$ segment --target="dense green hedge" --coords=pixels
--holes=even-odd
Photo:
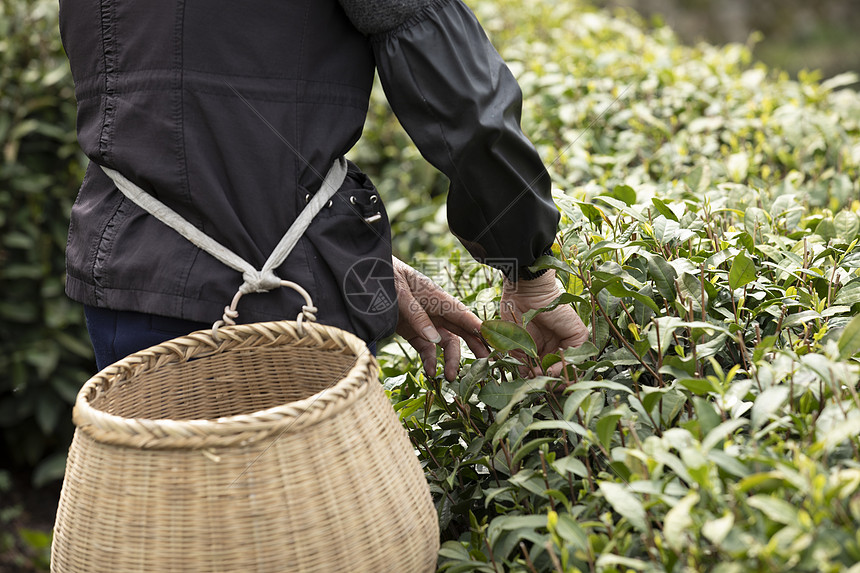
[[[80,306],[69,301],[63,293],[64,255],[70,209],[83,174],[84,163],[74,133],[75,101],[69,68],[58,35],[56,2],[32,0],[25,2],[5,2],[0,5],[0,183],[0,399],[0,458],[13,467],[36,467],[35,479],[39,484],[62,476],[65,452],[71,437],[70,408],[79,387],[95,369]]]

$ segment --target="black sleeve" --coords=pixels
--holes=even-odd
[[[473,13],[459,0],[436,0],[426,4],[392,29],[372,34],[371,40],[383,88],[394,112],[425,158],[449,177],[448,219],[451,230],[475,258],[497,267],[510,274],[511,267],[520,267],[520,278],[529,276],[524,268],[545,252],[554,240],[559,216],[550,194],[550,179],[537,152],[520,128],[522,95],[516,80],[488,39]]]

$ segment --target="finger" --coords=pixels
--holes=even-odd
[[[409,344],[417,351],[422,362],[425,374],[429,378],[436,376],[436,345],[418,336],[408,339]]]
[[[443,328],[458,336],[464,340],[470,349],[477,358],[483,358],[490,355],[490,350],[480,333],[480,323],[475,330],[466,330],[444,318],[436,318],[432,320],[437,329]]]
[[[485,358],[490,355],[490,351],[483,339],[477,335],[467,334],[461,335],[461,336],[476,358]]]
[[[449,331],[440,328],[440,333],[442,337],[441,346],[443,351],[444,363],[444,373],[445,377],[449,382],[455,380],[458,373],[461,355],[460,344],[460,339]]]
[[[407,290],[398,293],[398,305],[400,316],[414,332],[429,342],[435,344],[441,341],[441,336],[434,326],[430,318],[412,294]]]
[[[425,289],[417,295],[419,303],[437,325],[441,320],[447,323],[446,327],[453,331],[470,332],[480,330],[482,322],[466,305],[439,287],[435,285],[431,292],[427,292],[431,289]]]

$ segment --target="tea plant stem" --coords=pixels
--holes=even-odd
[[[552,560],[554,569],[559,573],[565,573],[561,563],[553,550],[553,545],[551,539],[548,539],[545,546],[549,555],[551,560]],[[524,544],[520,541],[520,547],[524,554],[531,571],[537,573],[526,552],[526,549]]]
[[[704,210],[705,220],[705,229],[708,236],[713,243],[714,251],[715,253],[720,251],[719,245],[717,240],[713,232],[709,206],[706,205]]]
[[[583,456],[584,460],[584,463],[586,467],[590,493],[593,494],[595,493],[596,489],[593,476],[593,470],[591,466],[590,457],[587,451],[585,456]]]
[[[592,295],[592,301],[596,303],[596,307],[610,328],[613,334],[619,342],[633,354],[648,372],[650,374],[662,385],[662,377],[659,373],[654,371],[650,366],[639,357],[635,350],[618,330],[597,300]]]
[[[497,487],[501,487],[500,482],[494,462],[494,456],[487,455],[487,459],[489,468],[493,475]]]
[[[548,391],[544,393],[546,403],[549,408],[552,415],[557,420],[562,418],[561,414],[563,411],[563,409],[557,401],[553,392]],[[555,403],[555,408],[553,408],[553,404],[551,402]]]
[[[792,371],[789,378],[789,402],[790,408],[792,412],[796,412],[794,393],[794,376]]]
[[[655,534],[650,519],[648,519],[646,514],[646,524],[648,529],[648,533],[646,536],[646,542],[651,550],[647,551],[649,558],[654,564],[658,566],[660,565],[659,560],[660,552],[654,541]],[[646,493],[644,496],[647,503],[649,497]]]
[[[787,306],[782,304],[781,308],[781,312],[777,322],[776,329],[774,334],[777,338],[776,340],[778,341],[784,318],[787,311]]]
[[[659,327],[657,325],[656,321],[654,321],[655,332],[657,341],[657,361],[656,359],[658,373],[661,368],[662,368],[663,356],[662,346]],[[663,387],[662,380],[661,381],[660,386]]]
[[[588,290],[591,301],[591,329],[592,343],[596,348],[597,344],[597,319],[596,310],[597,300],[591,288],[591,282],[589,274],[583,274],[583,283]]]
[[[435,386],[434,388],[435,398],[447,414],[453,418],[456,418],[456,411],[449,410],[449,405],[447,401],[444,397],[442,393],[441,386],[441,381],[434,379],[433,382]]]
[[[586,539],[587,558],[587,562],[589,566],[589,573],[596,573],[596,566],[594,554],[591,544]]]
[[[571,384],[568,372],[567,366],[563,352],[560,352],[559,355],[562,366],[562,372],[561,370],[562,377],[567,386]],[[574,365],[574,376],[576,379],[576,368]]]
[[[459,281],[456,280],[454,276],[451,272],[450,265],[445,264],[445,273],[453,286],[454,293],[458,299],[462,299],[463,297],[462,293],[459,287]]]
[[[834,258],[834,264],[830,280],[828,284],[827,302],[827,306],[830,307],[832,303],[832,294],[833,296],[834,283],[836,279],[836,272],[839,266]]]
[[[499,443],[500,446],[506,459],[506,462],[510,471],[512,476],[516,472],[513,466],[512,462],[512,458],[509,450],[507,446],[507,439],[502,439]]]
[[[429,457],[438,468],[444,467],[438,461],[433,454],[432,451],[426,441],[427,440],[423,440],[419,443],[423,444],[425,450]],[[418,444],[413,440],[416,445],[416,449],[418,449]]]
[[[455,396],[454,398],[454,402],[457,407],[463,415],[467,421],[469,426],[474,430],[477,435],[483,438],[484,437],[481,431],[477,427],[472,419],[466,406],[461,402],[459,398]]]
[[[826,402],[824,393],[823,380],[819,379],[819,391],[818,408],[813,417],[811,425],[810,423],[811,443],[817,441],[816,435],[817,421],[822,414],[825,407],[825,402]],[[794,362],[792,362],[792,367],[794,367]]]
[[[542,472],[546,489],[551,490],[548,479],[547,467],[545,457],[543,450],[539,450],[539,455],[541,462]],[[552,511],[556,511],[555,502],[554,498],[550,494],[549,498],[550,506]]]
[[[860,398],[854,385],[848,383],[846,386],[856,406],[860,409]]]
[[[488,537],[484,537],[484,544],[486,545],[489,559],[493,566],[493,569],[498,572],[503,570],[499,569],[499,568],[495,561],[492,549],[487,538]]]
[[[741,358],[744,365],[744,368],[749,374],[750,368],[746,353],[746,348],[743,333],[743,328],[737,332],[737,337]]]
[[[567,480],[569,488],[570,496],[571,501],[575,500],[575,493],[574,493],[572,477],[570,471],[567,474]],[[567,440],[563,439],[562,443],[564,448],[565,456],[570,456],[570,451]]]
[[[633,316],[631,315],[627,306],[622,299],[619,298],[619,302],[621,306],[623,311],[627,317],[631,324],[637,324]]]

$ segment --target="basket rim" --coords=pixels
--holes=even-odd
[[[84,383],[77,395],[73,413],[73,420],[77,428],[99,442],[141,448],[166,449],[192,449],[251,444],[271,436],[297,431],[324,420],[354,404],[367,390],[369,381],[378,378],[378,364],[363,340],[351,333],[332,326],[306,322],[300,325],[293,321],[275,321],[228,326],[218,329],[218,337],[214,339],[212,330],[200,330],[134,353],[106,367]],[[294,346],[324,351],[348,353],[355,356],[355,362],[336,383],[306,398],[247,414],[240,414],[212,419],[196,419],[182,420],[126,417],[108,413],[92,406],[91,402],[117,382],[168,364],[177,364],[234,350]]]

